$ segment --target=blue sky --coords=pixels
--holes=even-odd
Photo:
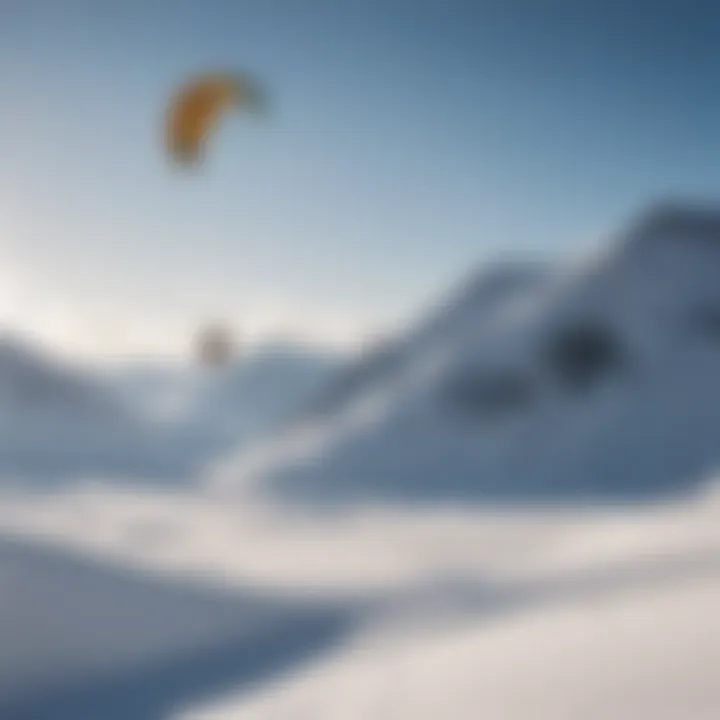
[[[713,197],[720,187],[720,12],[711,2],[587,0],[133,0],[4,0],[0,5],[0,192],[0,322],[82,353],[181,352],[195,326],[205,318],[225,318],[253,339],[289,332],[324,342],[349,343],[418,311],[457,278],[496,256],[552,253],[583,246],[648,201],[668,194]],[[166,162],[160,135],[165,104],[175,86],[187,76],[213,66],[248,70],[263,80],[273,107],[267,122],[229,116],[214,139],[201,174],[179,175]]]

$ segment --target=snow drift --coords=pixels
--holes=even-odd
[[[351,614],[327,603],[294,602],[285,598],[268,596],[252,590],[229,592],[176,579],[110,567],[88,558],[73,557],[45,547],[3,540],[0,544],[0,717],[30,720],[90,720],[138,717],[165,717],[166,710],[227,688],[247,685],[282,671],[285,666],[322,650],[349,629]]]
[[[720,493],[709,490],[691,501],[631,507],[491,511],[483,508],[379,508],[315,517],[224,502],[195,489],[183,491],[96,488],[41,495],[0,495],[0,673],[0,716],[38,720],[107,720],[131,717],[213,719],[376,717],[465,719],[482,715],[518,720],[616,717],[643,720],[703,720],[717,717],[720,699],[717,680],[720,583]]]

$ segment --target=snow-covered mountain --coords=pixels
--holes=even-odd
[[[0,716],[44,720],[109,720],[128,717],[204,720],[362,717],[423,718],[636,718],[640,720],[696,720],[719,717],[720,495],[713,466],[720,447],[719,331],[720,213],[666,206],[643,216],[600,253],[553,267],[503,266],[466,282],[405,335],[338,371],[282,432],[218,473],[223,488],[263,491],[264,499],[195,485],[178,488],[82,483],[48,493],[0,488]],[[135,409],[152,388],[164,388],[143,408],[144,417],[188,417],[220,428],[240,404],[230,389],[244,387],[238,369],[223,375],[161,381],[161,371],[137,385],[111,383]],[[538,500],[650,497],[687,490],[702,483],[702,492],[669,503],[538,505]],[[307,512],[291,498],[349,501],[340,512]],[[489,502],[510,501],[501,511]]]
[[[6,477],[51,480],[74,475],[151,473],[165,444],[153,424],[148,422],[108,386],[84,371],[70,366],[14,337],[6,337],[0,343],[0,474]]]
[[[159,424],[170,426],[205,461],[221,453],[243,445],[270,431],[296,414],[313,398],[342,363],[342,357],[326,351],[296,344],[276,342],[259,346],[235,363],[223,368],[208,368],[186,365],[130,364],[111,370],[107,377],[128,402]]]
[[[228,450],[252,439],[298,409],[316,391],[337,360],[326,355],[279,344],[260,349],[236,365],[218,371],[204,372],[198,369],[167,366],[128,366],[106,370],[73,367],[13,337],[0,341],[0,474],[6,478],[57,481],[64,478],[91,477],[134,478],[142,482],[179,482],[192,480],[206,464]]]
[[[221,486],[254,488],[277,497],[317,501],[376,500],[549,501],[645,497],[688,490],[720,460],[720,209],[665,202],[636,217],[625,230],[593,252],[550,267],[506,267],[486,270],[433,310],[432,317],[357,365],[294,428],[222,469],[217,480]]]
[[[237,437],[238,433],[255,435],[267,431],[277,423],[296,413],[319,392],[331,373],[341,363],[338,357],[309,348],[287,344],[275,344],[261,347],[236,364],[211,374],[194,397],[188,409],[194,423],[207,427],[215,427]]]

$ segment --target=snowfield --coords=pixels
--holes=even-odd
[[[0,348],[0,670],[0,718],[10,720],[352,720],[472,720],[716,720],[720,715],[720,381],[720,212],[664,204],[643,216],[592,258],[551,267],[505,266],[470,279],[413,328],[328,376],[314,361],[264,362],[213,381],[133,373],[106,378],[102,386]],[[174,431],[160,456],[198,470],[190,482],[165,471],[163,484],[134,464],[125,479],[115,461],[140,438],[147,420]],[[134,428],[117,451],[118,425]],[[50,390],[41,403],[33,392],[37,384]],[[62,464],[62,483],[49,471]],[[23,457],[35,463],[24,475]]]
[[[561,720],[620,718],[650,718],[654,720],[715,719],[720,695],[717,688],[718,622],[714,619],[720,594],[716,582],[687,583],[658,597],[657,591],[638,592],[631,597],[584,604],[573,602],[487,623],[480,621],[438,632],[420,632],[414,637],[350,650],[307,672],[287,687],[272,688],[248,701],[228,699],[181,716],[198,720],[243,720],[266,718],[409,718],[418,719],[487,717],[517,720],[552,717]]]
[[[720,493],[711,490],[692,501],[628,509],[510,512],[370,509],[344,516],[311,516],[267,508],[231,507],[211,496],[104,488],[67,491],[52,497],[5,496],[0,504],[4,542],[0,552],[2,592],[0,670],[4,706],[21,714],[8,717],[75,718],[134,717],[230,718],[443,717],[462,719],[482,715],[505,718],[560,717],[679,719],[712,717],[720,705],[717,669],[720,658]]]
[[[259,591],[209,592],[186,581],[132,573],[34,546],[4,541],[0,547],[2,594],[0,605],[0,718],[85,718],[164,717],[165,706],[201,696],[210,689],[245,683],[266,672],[277,672],[296,657],[310,656],[344,629],[350,617],[331,607],[264,597]]]

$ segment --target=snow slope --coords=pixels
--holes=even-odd
[[[534,720],[538,718],[604,720],[713,720],[720,709],[720,695],[714,670],[720,661],[719,624],[715,610],[720,599],[718,580],[700,577],[671,588],[661,595],[648,589],[587,602],[570,602],[490,623],[479,621],[443,630],[419,631],[411,637],[373,642],[334,656],[319,667],[314,667],[285,687],[272,688],[248,700],[226,699],[181,714],[185,720],[289,720],[300,717],[324,720],[339,718],[390,718],[412,720],[495,718],[506,720]]]
[[[104,373],[109,382],[119,389],[128,402],[160,421],[170,419],[177,423],[226,434],[236,441],[247,433],[254,435],[266,431],[277,422],[297,411],[317,393],[328,378],[344,362],[342,357],[310,347],[280,342],[273,342],[254,348],[239,360],[224,368],[215,368],[157,363],[126,363],[112,368]]]
[[[230,451],[245,446],[288,420],[308,402],[343,361],[341,357],[309,347],[278,342],[256,347],[240,360],[224,368],[127,364],[105,372],[106,378],[130,404],[175,438],[175,452],[184,458],[188,473],[198,473],[210,462]]]
[[[210,460],[266,431],[301,406],[318,388],[338,360],[300,348],[277,345],[257,351],[240,364],[214,373],[167,367],[122,367],[109,371],[73,367],[12,337],[0,342],[0,475],[21,482],[56,482],[72,480],[78,476],[123,478],[143,482],[190,482]]]
[[[720,494],[712,490],[691,501],[642,507],[487,511],[479,509],[365,509],[342,515],[311,516],[275,507],[234,506],[199,492],[138,491],[102,486],[42,495],[3,494],[0,506],[0,717],[94,720],[130,717],[265,720],[386,717],[394,719],[496,717],[506,720],[534,720],[539,717],[651,720],[710,720],[720,710],[720,690],[716,678],[719,656],[720,544]]]
[[[637,218],[604,249],[539,272],[520,273],[516,282],[499,282],[493,270],[477,279],[474,292],[464,291],[444,302],[431,318],[387,349],[385,364],[368,357],[366,380],[309,416],[289,432],[222,469],[216,484],[243,492],[248,488],[276,497],[315,503],[391,500],[403,501],[558,502],[581,500],[624,500],[686,492],[712,472],[720,457],[720,384],[717,380],[720,341],[720,210],[663,203]],[[499,277],[513,277],[504,268]]]
[[[156,470],[160,459],[167,459],[168,438],[115,392],[112,387],[83,371],[64,364],[55,358],[14,338],[4,338],[0,343],[0,476],[21,480],[54,481],[79,475],[150,475]]]
[[[318,393],[331,374],[342,363],[342,358],[313,348],[277,343],[260,347],[249,354],[238,363],[208,376],[191,399],[186,409],[185,422],[198,430],[204,427],[224,439],[228,448],[241,441],[249,441],[273,429],[296,413]]]
[[[328,604],[289,601],[253,590],[229,592],[167,577],[149,575],[106,566],[90,559],[71,557],[45,547],[0,541],[0,717],[13,719],[96,720],[103,718],[162,717],[166,710],[227,687],[237,687],[280,672],[285,666],[318,651],[346,630],[351,616]]]

